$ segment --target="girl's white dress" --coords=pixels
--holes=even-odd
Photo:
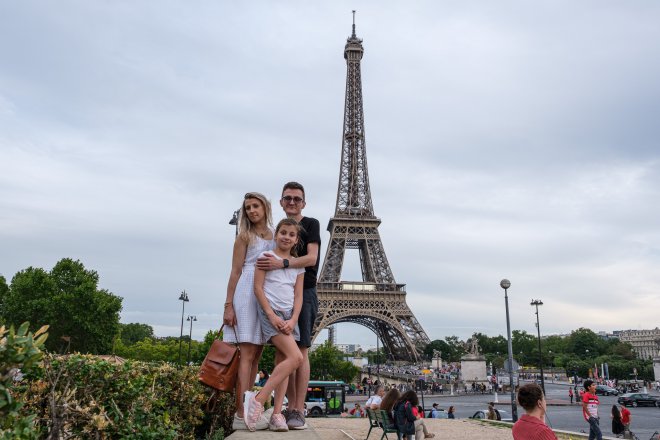
[[[273,250],[275,246],[275,239],[267,240],[257,236],[254,241],[248,246],[242,272],[236,287],[233,299],[233,306],[236,317],[237,323],[236,329],[238,333],[238,340],[236,337],[233,327],[225,326],[223,339],[228,342],[249,343],[261,345],[265,343],[262,334],[258,310],[259,306],[254,291],[254,274],[257,257],[263,252]]]

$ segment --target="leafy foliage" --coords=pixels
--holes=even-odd
[[[326,343],[317,348],[309,354],[311,373],[312,378],[324,380],[341,380],[347,383],[351,383],[356,377],[361,370],[349,362],[343,360],[344,354],[327,340]]]
[[[46,342],[46,348],[51,351],[60,351],[66,345],[61,337],[68,337],[71,350],[89,353],[110,354],[114,337],[119,331],[119,315],[122,299],[106,290],[98,289],[99,275],[94,271],[85,269],[81,262],[66,258],[59,261],[49,273],[43,269],[30,267],[17,273],[13,278],[8,290],[3,296],[3,307],[1,311],[3,321],[15,325],[21,322],[28,321],[36,325],[50,324],[50,337]]]
[[[178,368],[168,363],[154,364],[130,361],[122,364],[111,363],[92,356],[75,354],[68,356],[47,355],[44,359],[44,366],[40,373],[32,376],[21,397],[26,402],[23,410],[37,414],[36,421],[41,436],[76,438],[170,439],[218,438],[220,432],[229,432],[234,411],[232,395],[221,394],[216,412],[206,414],[201,410],[210,392],[197,381],[197,367]]]
[[[23,405],[20,401],[15,399],[15,385],[19,380],[20,376],[33,369],[42,356],[41,349],[48,336],[47,330],[49,326],[43,326],[34,334],[28,331],[29,323],[25,322],[16,331],[12,325],[8,331],[4,326],[0,327],[0,439],[29,439],[36,438],[36,433],[33,425],[34,415],[19,413]]]
[[[617,339],[605,340],[589,329],[579,328],[566,337],[554,335],[542,338],[541,356],[539,353],[537,336],[518,330],[512,330],[512,345],[514,358],[521,364],[536,367],[541,357],[544,366],[564,368],[569,376],[575,374],[585,378],[595,364],[608,363],[610,376],[622,379],[630,379],[633,371],[637,370],[639,379],[653,379],[652,363],[647,360],[636,359],[635,354],[630,344],[621,342]],[[486,359],[498,368],[502,367],[508,353],[506,338],[500,335],[492,337],[476,332],[472,337],[476,337]],[[443,361],[458,362],[463,352],[463,343],[455,335],[441,340],[433,340],[423,351],[429,360],[434,349],[442,352]]]
[[[153,327],[147,324],[135,323],[124,324],[120,323],[119,325],[121,338],[122,342],[127,345],[130,345],[148,338],[154,337]]]

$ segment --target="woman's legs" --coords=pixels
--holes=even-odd
[[[418,419],[414,421],[415,429],[415,434],[416,440],[419,440],[423,438],[428,438],[433,436],[428,431],[423,419]]]
[[[240,353],[240,358],[237,378],[235,402],[236,406],[236,413],[240,418],[244,417],[243,398],[244,392],[252,388],[257,372],[259,362],[263,348],[263,346],[249,343],[239,343]]]

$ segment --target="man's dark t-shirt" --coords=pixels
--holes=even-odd
[[[320,235],[320,226],[318,220],[308,217],[303,217],[300,222],[301,229],[300,238],[297,249],[298,257],[307,255],[307,243],[318,243],[318,250],[316,264],[305,268],[304,283],[303,288],[306,289],[316,287],[317,274],[319,265],[320,257],[321,240]]]

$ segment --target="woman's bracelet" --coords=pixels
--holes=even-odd
[[[224,304],[224,308],[227,308],[234,305],[233,304],[232,302],[227,302]]]

